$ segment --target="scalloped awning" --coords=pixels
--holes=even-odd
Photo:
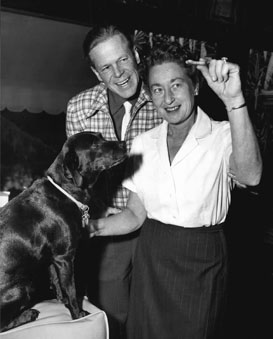
[[[89,27],[75,24],[15,13],[2,11],[1,14],[1,89],[1,110],[7,108],[12,111],[21,111],[25,109],[30,112],[35,113],[44,111],[53,114],[57,114],[66,111],[67,102],[72,96],[85,89],[94,85],[97,81],[95,77],[83,57],[82,44]]]

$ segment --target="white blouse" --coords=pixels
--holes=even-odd
[[[131,154],[138,154],[142,156],[142,163],[131,178],[124,181],[123,185],[130,190],[138,194],[147,212],[147,216],[165,223],[188,227],[210,226],[224,222],[229,208],[233,183],[231,178],[228,174],[229,170],[229,160],[232,150],[230,126],[228,121],[217,122],[211,119],[198,107],[197,119],[189,134],[170,165],[167,146],[167,131],[168,123],[165,121],[160,125],[136,137],[133,142]]]

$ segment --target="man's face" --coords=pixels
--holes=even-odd
[[[96,68],[91,68],[97,76],[99,80],[104,82],[109,89],[123,98],[128,99],[136,93],[139,80],[136,61],[131,51],[125,38],[120,35],[115,35],[102,42],[97,45],[90,51],[89,56]]]

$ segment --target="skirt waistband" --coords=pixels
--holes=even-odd
[[[193,232],[200,233],[198,232],[205,233],[216,232],[221,231],[223,230],[224,222],[222,223],[210,226],[191,227],[177,226],[179,225],[170,224],[166,224],[159,221],[155,219],[151,219],[147,218],[145,222],[149,224],[150,223],[154,225],[164,226],[168,226],[173,231],[190,232],[195,233]]]

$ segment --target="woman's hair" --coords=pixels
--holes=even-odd
[[[199,73],[194,65],[187,65],[185,60],[191,59],[195,59],[195,56],[191,53],[189,49],[185,48],[175,41],[165,40],[161,40],[159,39],[153,43],[153,46],[145,57],[143,64],[143,68],[142,77],[145,83],[148,85],[148,78],[151,67],[162,64],[168,62],[172,62],[176,63],[181,66],[192,81],[195,86],[199,83]]]
[[[83,44],[83,48],[84,56],[88,61],[90,65],[94,67],[93,63],[90,57],[89,56],[90,51],[100,43],[105,41],[114,36],[119,35],[125,40],[128,44],[129,49],[133,52],[133,46],[134,48],[133,39],[129,33],[121,28],[117,26],[113,25],[107,25],[109,24],[105,25],[102,25],[94,26],[87,34],[84,40]]]

